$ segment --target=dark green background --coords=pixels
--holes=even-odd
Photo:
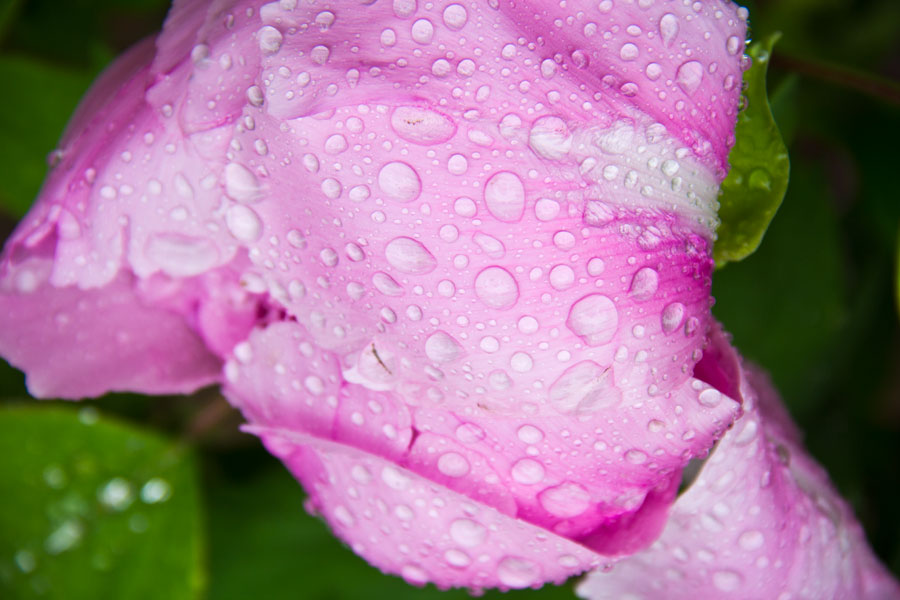
[[[750,5],[753,38],[762,39],[777,29],[784,33],[770,65],[769,88],[774,113],[790,149],[792,174],[787,196],[758,252],[743,262],[729,265],[715,274],[716,312],[744,354],[769,369],[805,434],[810,450],[826,466],[840,490],[852,503],[876,551],[895,573],[900,572],[900,337],[895,299],[897,232],[900,221],[900,90],[900,3],[895,0],[761,0]],[[193,586],[206,581],[210,600],[251,598],[421,598],[440,595],[432,588],[416,589],[371,569],[331,537],[323,524],[302,512],[303,492],[253,438],[235,432],[239,421],[210,389],[189,399],[150,399],[125,394],[88,403],[102,414],[163,435],[184,455],[185,468],[199,476],[200,546]],[[45,160],[82,93],[103,66],[128,45],[161,27],[167,0],[0,0],[0,160],[4,174],[0,194],[0,239],[4,238],[35,196],[45,173]],[[21,374],[0,363],[0,393],[7,410],[27,401]],[[3,576],[10,556],[0,556],[0,597],[41,597],[32,589],[15,588]],[[515,596],[572,598],[569,587],[517,592]],[[9,451],[0,456],[0,477],[13,472],[23,455]],[[97,571],[84,569],[77,589],[88,589]],[[0,518],[17,504],[0,499]],[[146,566],[150,573],[165,578],[165,567]],[[33,410],[50,410],[55,403],[43,403]],[[465,592],[443,594],[444,598],[462,598]],[[88,593],[67,598],[92,598]]]

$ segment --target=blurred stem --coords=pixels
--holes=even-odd
[[[836,85],[857,91],[894,105],[900,105],[900,84],[887,78],[841,65],[783,54],[775,53],[772,58],[774,66],[780,69],[821,80]]]
[[[202,441],[218,430],[221,425],[235,416],[235,409],[226,401],[222,395],[217,392],[212,394],[203,407],[195,413],[188,423],[182,436],[184,442],[192,444]]]

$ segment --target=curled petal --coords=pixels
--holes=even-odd
[[[661,537],[649,548],[615,565],[610,571],[593,573],[578,587],[579,596],[592,600],[628,598],[655,599],[731,598],[742,599],[859,599],[884,600],[900,597],[900,589],[869,549],[863,532],[846,502],[838,496],[823,470],[805,451],[790,417],[765,376],[752,369],[743,372],[741,385],[745,414],[719,443],[691,487],[676,501]]]
[[[109,391],[141,390],[147,393],[186,393],[218,381],[221,364],[179,314],[147,303],[136,290],[133,276],[124,273],[103,288],[85,291],[74,287],[56,288],[48,283],[50,261],[30,259],[5,274],[0,285],[0,314],[4,314],[4,323],[0,330],[0,353],[14,365],[26,371],[29,391],[37,397],[57,397],[73,399],[100,395]]]

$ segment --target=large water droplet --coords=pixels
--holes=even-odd
[[[608,342],[614,337],[618,326],[618,313],[614,304],[610,298],[601,294],[591,294],[580,299],[572,305],[566,323],[567,327],[578,336],[589,346],[599,346]]]
[[[567,124],[563,119],[553,116],[546,116],[538,119],[534,122],[529,134],[529,145],[534,152],[542,157],[555,160],[564,158],[570,150],[572,145],[572,136],[569,131]]]
[[[622,396],[620,390],[613,385],[611,368],[602,366],[592,361],[582,361],[566,370],[550,387],[548,391],[549,399],[554,409],[563,414],[586,415],[609,407],[618,404]]]
[[[219,252],[215,245],[209,240],[201,238],[196,238],[174,233],[162,233],[153,235],[149,238],[146,245],[145,254],[167,274],[176,277],[190,277],[207,271],[217,264],[219,260]]]
[[[457,519],[450,524],[450,535],[453,540],[461,546],[469,548],[478,546],[485,542],[488,536],[488,530],[484,525],[470,519]]]
[[[249,207],[242,205],[234,205],[229,208],[226,213],[226,225],[234,237],[243,242],[255,242],[261,237],[262,231],[262,223],[258,215]]]
[[[437,264],[436,258],[419,242],[409,237],[398,237],[389,242],[384,250],[387,261],[401,272],[418,275],[426,274],[434,270]]]
[[[724,592],[734,591],[734,590],[738,589],[743,581],[743,577],[737,572],[730,570],[720,570],[713,573],[712,579],[715,587]]]
[[[409,202],[416,199],[421,192],[421,182],[417,172],[410,165],[397,161],[385,164],[380,170],[378,176],[378,184],[381,190],[392,199],[402,202]]]
[[[684,63],[679,67],[676,73],[676,82],[688,95],[693,95],[701,85],[703,77],[703,65],[698,61],[691,60]]]
[[[666,306],[663,310],[661,317],[661,323],[664,333],[668,334],[674,332],[682,324],[685,314],[685,306],[681,303],[675,302]]]
[[[468,17],[466,9],[461,4],[450,4],[443,10],[443,20],[445,24],[449,29],[456,30],[462,29],[465,25]]]
[[[503,171],[493,175],[485,186],[484,199],[489,212],[500,221],[509,222],[517,222],[523,217],[525,203],[525,193],[524,186],[520,178],[512,172]]]
[[[678,17],[672,13],[667,13],[662,16],[659,22],[659,30],[661,38],[666,46],[670,46],[679,32],[679,24]]]
[[[420,44],[426,45],[430,43],[434,34],[434,27],[430,20],[423,18],[415,21],[411,27],[411,36],[413,40]]]
[[[556,486],[545,489],[538,495],[538,499],[543,508],[553,515],[562,518],[570,518],[581,514],[590,507],[590,496],[586,488],[576,482],[566,481]]]
[[[542,441],[544,437],[543,431],[532,425],[527,424],[521,426],[517,431],[517,436],[519,440],[527,444],[536,444]]]
[[[629,291],[630,295],[637,301],[645,301],[651,298],[656,292],[658,288],[659,276],[657,271],[649,267],[645,267],[638,270],[633,277]]]
[[[437,112],[423,108],[408,106],[402,106],[394,110],[391,116],[391,126],[398,136],[408,141],[422,145],[433,145],[448,141],[455,133],[457,128],[453,120]]]
[[[437,463],[438,469],[441,473],[449,477],[457,478],[466,475],[470,469],[470,465],[467,459],[462,455],[456,452],[447,452],[440,456]]]
[[[257,177],[248,169],[244,166],[238,163],[229,163],[224,170],[224,178],[226,195],[235,200],[241,202],[251,202],[259,199],[261,195],[260,186]]]
[[[443,331],[437,331],[428,337],[425,343],[425,352],[427,357],[434,362],[439,364],[452,362],[459,358],[463,352],[463,348],[455,338]]]
[[[531,561],[520,557],[511,556],[507,556],[498,563],[497,570],[497,575],[501,584],[514,589],[522,589],[530,586],[537,582],[540,578],[540,569],[538,565]]]
[[[484,269],[475,278],[475,293],[482,302],[489,307],[501,310],[507,309],[515,305],[519,296],[519,289],[516,280],[510,272],[500,266],[492,266]]]
[[[511,468],[511,477],[518,483],[526,485],[533,485],[542,481],[545,474],[545,468],[537,461],[530,458],[522,458],[515,462]]]

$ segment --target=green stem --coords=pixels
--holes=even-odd
[[[776,53],[772,57],[773,64],[778,68],[814,78],[843,87],[851,89],[889,103],[900,106],[900,83],[874,74],[860,71],[840,65]]]

